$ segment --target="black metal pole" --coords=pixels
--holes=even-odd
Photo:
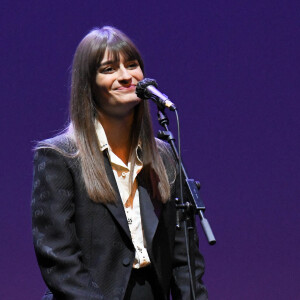
[[[186,171],[181,161],[181,168],[183,176],[183,181],[186,183],[190,197],[188,198],[192,201],[191,205],[194,205],[195,211],[199,216],[201,225],[204,232],[210,245],[214,245],[216,242],[213,232],[208,221],[204,215],[205,210],[205,206],[203,201],[199,194],[200,184],[199,182],[193,179],[189,179]],[[166,141],[170,144],[174,155],[179,164],[179,156],[177,148],[176,149],[175,139],[172,133],[168,128],[169,122],[168,118],[164,112],[164,108],[158,106],[158,120],[160,124],[165,130],[158,132],[158,137]],[[181,201],[185,201],[182,198]]]

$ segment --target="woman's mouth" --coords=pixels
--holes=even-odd
[[[116,90],[121,91],[131,91],[136,89],[136,86],[135,85],[131,85],[129,86],[121,86],[116,89]]]

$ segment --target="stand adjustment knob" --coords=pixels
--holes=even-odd
[[[198,190],[200,190],[201,186],[201,185],[199,181],[195,181],[196,187],[197,185]]]

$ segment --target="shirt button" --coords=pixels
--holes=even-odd
[[[126,177],[126,172],[122,172],[121,176],[124,178]]]

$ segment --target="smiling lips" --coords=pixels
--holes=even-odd
[[[121,86],[116,89],[116,90],[121,91],[130,91],[135,90],[136,86],[135,85],[131,85],[127,87],[125,86]]]

